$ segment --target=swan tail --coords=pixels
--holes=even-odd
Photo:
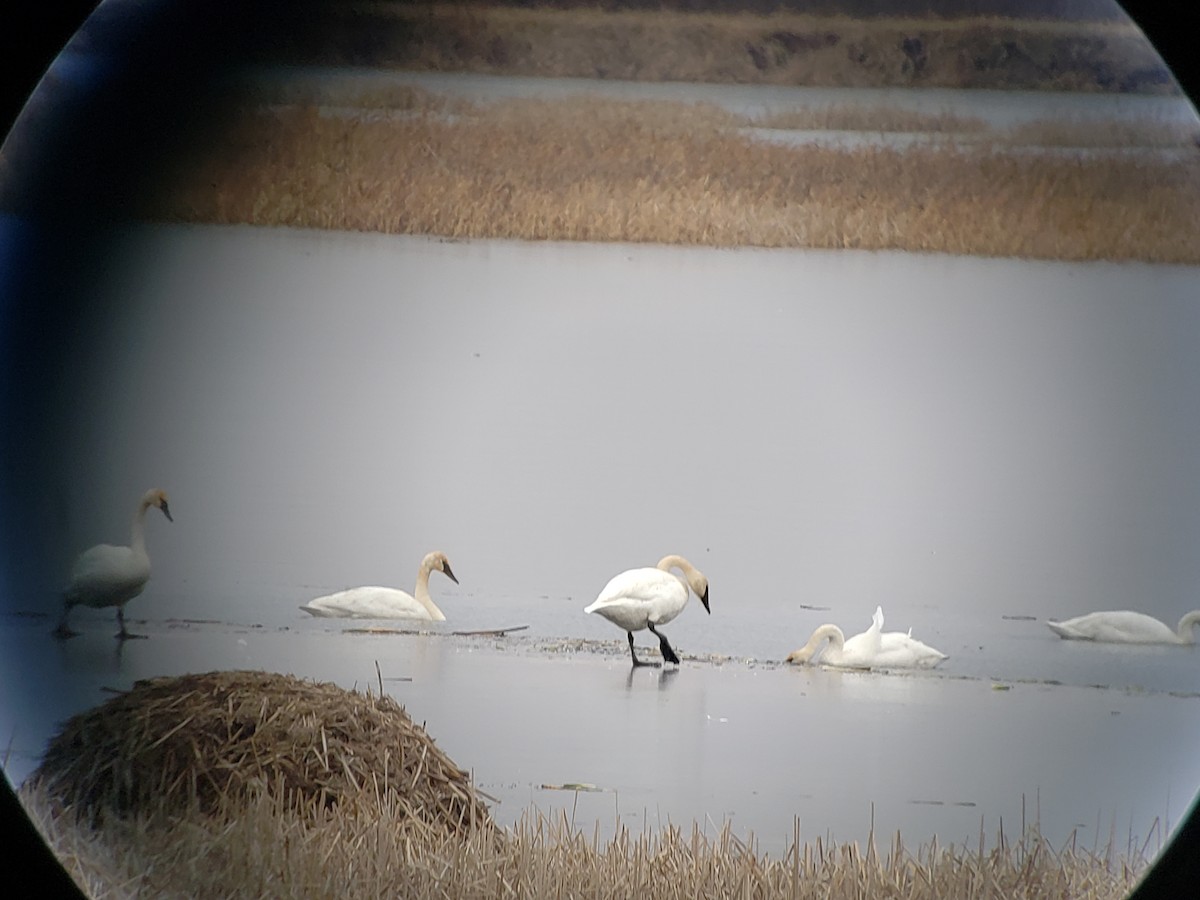
[[[1062,623],[1050,620],[1047,620],[1045,624],[1050,628],[1050,630],[1063,639],[1078,639],[1080,636],[1067,626]]]

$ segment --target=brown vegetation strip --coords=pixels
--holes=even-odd
[[[695,898],[699,897],[892,898],[1071,898],[1107,900],[1125,895],[1146,868],[1145,847],[1079,849],[1072,842],[1056,850],[1032,828],[1011,843],[1001,832],[993,847],[941,846],[934,842],[910,854],[898,834],[882,854],[871,837],[865,844],[802,843],[798,820],[784,855],[775,859],[725,826],[715,833],[672,826],[635,836],[622,825],[604,842],[595,828],[588,838],[565,819],[529,814],[513,829],[495,829],[464,774],[394,702],[288,676],[257,672],[216,672],[138,682],[132,690],[68,722],[20,793],[27,811],[69,872],[95,898],[158,897],[377,897],[538,898],[552,896]]]
[[[882,249],[1069,260],[1137,260],[1173,263],[1200,263],[1200,153],[1178,161],[1152,156],[1065,158],[1005,153],[1002,147],[849,150],[774,145],[747,137],[731,125],[730,115],[710,106],[663,102],[618,102],[594,98],[583,101],[506,101],[448,117],[415,101],[410,115],[383,120],[327,115],[312,107],[274,111],[249,109],[178,168],[178,178],[139,211],[152,219],[436,235],[452,238],[498,238],[736,246]]]
[[[269,789],[305,814],[339,805],[346,798],[372,792],[413,819],[453,830],[468,830],[491,822],[466,773],[457,767],[389,696],[374,697],[289,676],[260,672],[216,672],[140,681],[129,691],[69,720],[49,745],[43,761],[31,778],[57,803],[101,822],[108,812],[123,816],[149,811],[195,809],[208,813],[242,801],[254,791]]]
[[[1074,900],[1115,900],[1128,894],[1146,867],[1141,853],[1121,857],[1112,846],[1093,853],[1070,844],[1056,849],[1032,828],[1014,842],[999,838],[992,849],[928,844],[911,853],[896,835],[889,845],[800,841],[799,825],[782,857],[772,857],[725,826],[715,833],[672,827],[637,835],[622,827],[607,841],[574,829],[565,819],[530,815],[495,839],[479,830],[460,836],[425,824],[368,792],[345,799],[336,809],[317,808],[306,816],[263,791],[215,815],[166,816],[159,812],[108,821],[97,831],[69,813],[54,813],[42,790],[26,787],[21,794],[30,814],[70,873],[99,900],[139,896],[236,897],[453,897],[457,898],[638,897],[687,900],[708,897],[929,900],[1026,900],[1070,897]]]

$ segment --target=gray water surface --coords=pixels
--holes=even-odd
[[[365,687],[378,660],[390,690],[499,803],[506,822],[528,807],[571,809],[580,824],[726,821],[782,844],[799,815],[804,835],[861,839],[874,817],[877,832],[955,841],[1019,822],[1023,797],[1051,837],[1147,835],[1155,820],[1176,822],[1197,791],[1200,671],[1195,647],[1095,647],[1056,640],[1040,621],[1106,608],[1136,608],[1173,623],[1198,601],[1200,524],[1200,270],[1190,267],[1052,263],[913,255],[482,242],[225,227],[126,227],[84,277],[89,308],[48,378],[64,467],[28,497],[5,558],[3,678],[9,777],[27,775],[57,722],[146,676],[233,667],[268,668]],[[623,633],[582,611],[612,574],[671,553],[687,555],[710,579],[712,616],[695,603],[664,630],[686,659],[680,672],[629,671]],[[146,530],[154,577],[127,611],[151,637],[115,650],[111,611],[72,614],[83,636],[61,645],[48,638],[70,558],[96,541],[125,542],[135,500],[151,485],[169,490],[174,524],[152,511]],[[430,589],[449,620],[426,635],[361,635],[299,612],[301,603],[331,590],[372,582],[411,589],[421,555],[434,548],[447,552],[461,585],[435,574]],[[794,670],[778,664],[822,622],[862,631],[879,603],[888,621],[951,655],[937,672],[915,676]],[[448,630],[529,625],[506,639],[452,638]],[[539,786],[584,781],[607,790],[572,795]]]
[[[56,720],[100,702],[141,677],[223,669],[267,669],[390,693],[476,781],[498,822],[511,826],[532,812],[562,816],[587,834],[611,835],[619,823],[633,830],[696,823],[710,835],[726,823],[768,852],[781,854],[799,826],[802,840],[866,841],[872,829],[882,840],[899,830],[909,848],[930,840],[977,843],[981,829],[989,846],[1035,822],[1056,846],[1068,840],[1123,852],[1146,841],[1155,853],[1190,801],[1186,786],[1200,783],[1200,771],[1189,748],[1200,738],[1199,698],[1064,685],[1011,684],[1004,690],[985,680],[689,661],[676,670],[631,669],[623,651],[610,655],[583,646],[552,653],[494,638],[344,633],[326,623],[320,628],[271,629],[214,624],[144,623],[138,629],[150,639],[116,643],[108,627],[93,629],[64,645],[53,641],[43,623],[10,624],[1,634],[7,652],[18,643],[37,660],[27,671],[28,695],[5,682],[2,725],[14,737],[5,769],[18,782],[33,769],[36,744],[54,732]]]
[[[670,101],[713,104],[742,115],[763,116],[806,110],[840,108],[875,108],[931,115],[953,114],[978,118],[999,129],[1043,121],[1140,121],[1196,123],[1197,111],[1185,95],[1156,95],[1039,91],[1011,91],[940,88],[865,88],[635,81],[483,75],[454,72],[426,72],[344,67],[256,67],[233,75],[240,83],[315,92],[376,89],[389,86],[409,86],[479,102],[532,97],[558,100],[589,96],[635,101]]]

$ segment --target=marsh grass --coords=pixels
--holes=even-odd
[[[417,822],[432,823],[449,830],[488,830],[491,822],[469,779],[382,688],[377,697],[276,673],[232,671],[147,679],[95,708],[72,717],[50,741],[42,761],[30,778],[58,801],[97,822],[134,815],[141,811],[193,807],[202,813],[230,807],[243,797],[267,788],[295,810],[328,810],[369,790],[390,808]]]
[[[683,244],[687,245],[877,249],[1068,260],[1135,260],[1175,263],[1200,263],[1200,154],[1173,160],[1146,155],[1115,158],[1031,156],[1005,153],[1003,141],[972,146],[938,145],[905,149],[784,146],[758,141],[738,130],[744,120],[715,106],[662,101],[618,101],[594,97],[567,101],[517,100],[460,106],[448,117],[436,102],[413,94],[408,115],[384,121],[329,114],[316,107],[248,108],[178,168],[177,175],[136,212],[156,220],[262,225],[471,238]]]
[[[898,833],[879,847],[873,835],[863,844],[801,839],[799,822],[781,857],[761,852],[753,839],[740,839],[728,825],[713,829],[669,827],[637,834],[620,825],[609,839],[574,828],[565,815],[551,819],[532,811],[496,839],[479,830],[459,835],[401,814],[386,798],[369,791],[336,807],[299,811],[265,790],[220,807],[215,813],[144,811],[133,817],[108,820],[96,830],[71,810],[57,807],[40,788],[24,788],[21,795],[32,819],[77,882],[96,898],[181,896],[208,898],[239,896],[372,898],[381,896],[478,898],[555,896],[692,898],[701,897],[894,898],[967,900],[1071,897],[1075,900],[1104,900],[1126,896],[1148,865],[1139,849],[1121,855],[1112,843],[1099,850],[1081,848],[1072,840],[1057,848],[1030,827],[1014,841],[999,832],[989,849],[980,836],[979,846],[926,844],[914,852],[906,849]]]
[[[477,102],[354,77],[256,86],[214,131],[164,138],[163,164],[131,193],[97,179],[71,205],[111,204],[115,214],[158,221],[262,225],[466,238],[651,243],[730,247],[894,250],[1044,259],[1200,263],[1200,161],[1194,128],[1158,123],[1123,126],[1044,122],[994,134],[969,116],[842,108],[741,117],[712,105],[602,100]],[[1178,93],[1169,73],[1136,26],[1126,21],[1067,22],[969,17],[856,18],[779,12],[766,15],[567,5],[571,8],[367,2],[313,6],[305,26],[318,42],[279,40],[259,62],[650,81],[807,85],[949,87]],[[751,127],[935,133],[948,139],[912,148],[787,146],[745,133]],[[31,127],[0,156],[0,208],[21,214],[40,201],[19,176],[37,165],[41,155]],[[1157,147],[1180,152],[1056,157],[1005,150],[1027,144],[1063,147]]]
[[[1146,845],[1082,849],[1073,840],[1056,849],[1031,826],[1010,843],[1002,828],[989,848],[981,828],[977,847],[926,845],[910,853],[897,833],[881,852],[872,833],[865,843],[803,842],[798,819],[782,856],[773,857],[729,827],[671,826],[634,833],[618,820],[605,839],[597,822],[588,835],[565,812],[552,818],[529,809],[513,828],[496,827],[467,775],[388,697],[380,696],[263,672],[216,672],[137,682],[132,690],[68,720],[19,794],[29,816],[73,878],[93,897],[447,897],[464,898],[586,896],[862,898],[1074,898],[1102,900],[1124,896],[1146,867]]]

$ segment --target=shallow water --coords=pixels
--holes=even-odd
[[[1195,603],[1200,535],[1200,311],[1195,267],[1037,263],[898,254],[751,251],[478,242],[221,227],[128,227],[81,276],[88,300],[82,321],[44,361],[47,388],[4,445],[21,460],[50,445],[60,454],[46,476],[7,485],[19,523],[4,540],[3,707],[9,777],[25,777],[57,721],[148,675],[248,666],[368,686],[378,660],[388,687],[514,819],[530,803],[574,813],[577,823],[731,821],[778,847],[799,815],[805,836],[859,837],[900,827],[907,843],[962,840],[1020,824],[1022,797],[1052,839],[1146,836],[1156,819],[1178,821],[1198,787],[1200,661],[1194,647],[1095,647],[1056,640],[1039,620],[1133,606],[1172,622]],[[130,507],[151,484],[169,489],[174,524],[152,512],[146,530],[155,576],[128,612],[152,637],[114,649],[112,615],[77,609],[71,620],[85,635],[60,646],[48,638],[61,581],[75,552],[97,541],[127,541]],[[612,574],[670,553],[686,554],[711,580],[712,616],[694,603],[664,630],[686,659],[681,672],[629,671],[623,633],[582,611]],[[411,587],[421,554],[447,552],[461,585],[434,574],[430,590],[450,620],[427,635],[343,635],[344,623],[310,619],[297,608],[313,596],[360,583]],[[907,630],[951,656],[937,672],[913,676],[793,670],[777,664],[822,622],[862,631],[878,602],[891,629]],[[447,631],[529,625],[505,639],[448,637]],[[539,787],[575,781],[612,789],[578,794]],[[6,220],[6,235],[27,237],[25,224]]]
[[[582,96],[612,97],[627,100],[707,102],[740,114],[763,116],[802,110],[837,108],[877,108],[933,115],[954,114],[982,119],[995,128],[1006,128],[1044,120],[1181,122],[1194,125],[1197,111],[1186,97],[1129,94],[924,88],[849,88],[683,83],[480,75],[448,72],[416,72],[369,69],[305,67],[297,68],[254,68],[237,75],[244,83],[305,88],[313,91],[374,89],[397,85],[415,86],[437,93],[483,101],[530,97],[561,99]]]
[[[143,676],[247,667],[286,672],[376,691],[381,683],[461,766],[470,769],[499,823],[511,825],[532,809],[565,816],[583,831],[610,834],[618,821],[632,829],[698,822],[709,834],[726,822],[771,853],[782,852],[798,819],[802,839],[860,840],[900,830],[909,846],[936,836],[943,842],[976,842],[982,827],[989,843],[1037,820],[1048,838],[1060,844],[1073,832],[1084,846],[1149,842],[1153,852],[1187,806],[1187,785],[1200,783],[1200,767],[1185,749],[1200,739],[1199,700],[1149,692],[1013,683],[998,691],[990,679],[831,671],[756,664],[686,660],[678,670],[631,669],[621,640],[611,654],[595,644],[540,644],[519,639],[347,633],[327,621],[287,629],[153,622],[138,626],[150,638],[118,645],[108,623],[90,623],[86,634],[62,645],[49,638],[44,622],[9,622],[3,632],[6,656],[19,643],[36,663],[26,673],[33,697],[6,681],[1,727],[13,737],[6,772],[17,782],[33,767],[34,745],[52,731],[54,721],[99,702]]]
[[[1043,156],[1085,159],[1112,158],[1137,158],[1162,161],[1184,161],[1195,158],[1196,148],[1191,143],[1172,146],[1125,144],[1118,146],[1083,146],[997,143],[992,132],[962,133],[938,132],[876,132],[860,130],[817,130],[750,128],[741,131],[757,140],[789,146],[816,146],[850,151],[868,148],[887,148],[901,151],[916,148],[938,148],[977,149],[1007,156]]]

